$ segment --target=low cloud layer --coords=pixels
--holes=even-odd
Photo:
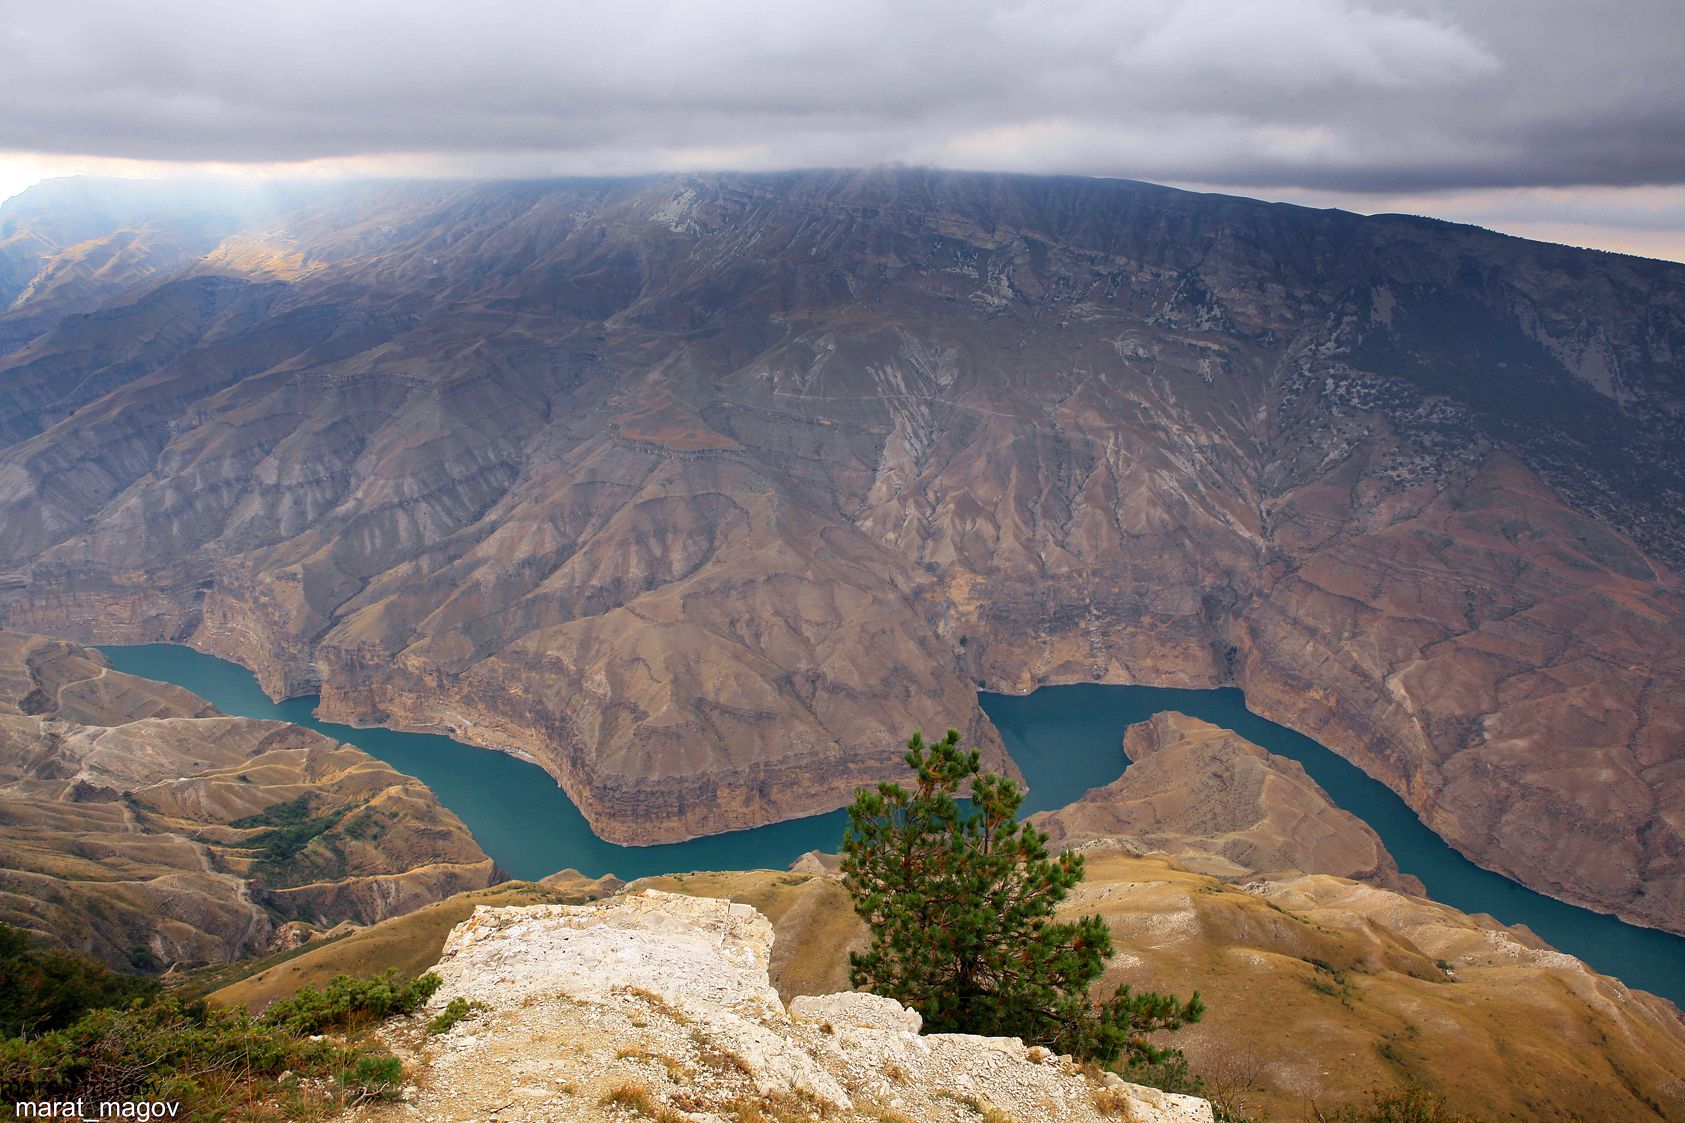
[[[916,5],[878,0],[621,0],[615,3],[297,0],[260,6],[199,0],[80,0],[75,3],[13,5],[0,20],[0,148],[46,163],[80,157],[421,174],[540,174],[867,164],[896,160],[959,167],[1113,175],[1232,188],[1395,196],[1460,190],[1685,185],[1685,8],[1675,0],[1482,0],[1461,4],[1407,0],[1376,6],[1353,0],[934,0]]]

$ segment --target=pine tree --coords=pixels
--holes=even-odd
[[[1147,1037],[1199,1020],[1204,1010],[1197,992],[1188,1000],[1121,987],[1107,1001],[1092,1003],[1088,995],[1113,949],[1108,929],[1098,915],[1069,922],[1054,921],[1055,909],[1084,877],[1082,855],[1066,851],[1050,859],[1044,833],[1016,818],[1023,796],[1014,781],[979,769],[979,753],[960,748],[958,731],[950,729],[943,740],[928,745],[915,732],[904,759],[917,778],[912,792],[893,782],[857,791],[844,838],[842,869],[857,912],[871,929],[870,950],[851,954],[851,983],[918,1009],[930,1031],[1012,1036],[1076,1057],[1110,1064],[1126,1052],[1133,1061],[1158,1062],[1175,1055],[1175,1050],[1154,1047]],[[969,780],[969,806],[958,797]]]

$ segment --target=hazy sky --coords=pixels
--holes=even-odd
[[[1076,0],[1040,3],[1005,0],[595,0],[591,2],[292,0],[265,3],[194,0],[19,0],[0,9],[0,197],[51,174],[233,170],[245,174],[540,174],[912,163],[968,168],[1116,175],[1366,211],[1402,210],[1470,221],[1529,236],[1685,259],[1685,3],[1680,0],[1390,0]]]

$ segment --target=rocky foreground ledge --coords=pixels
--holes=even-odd
[[[887,998],[855,992],[796,998],[786,1010],[768,978],[773,926],[749,905],[651,891],[581,906],[482,908],[452,931],[437,969],[444,981],[433,1002],[439,1010],[458,995],[485,1003],[488,1009],[440,1036],[410,1043],[417,1084],[403,1105],[364,1108],[365,1116],[447,1120],[655,1120],[661,1123],[818,1119],[883,1123],[1037,1123],[1044,1120],[1153,1123],[1211,1123],[1207,1102],[1125,1083],[1113,1075],[1084,1072],[1070,1059],[1009,1039],[953,1034],[919,1035],[920,1015]]]

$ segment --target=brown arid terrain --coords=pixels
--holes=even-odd
[[[571,870],[535,882],[507,881],[479,890],[466,891],[367,927],[347,926],[306,943],[264,957],[193,971],[187,983],[190,993],[207,996],[218,1005],[242,1005],[255,1012],[305,986],[321,989],[335,975],[371,976],[394,967],[407,977],[420,975],[438,961],[450,931],[482,906],[500,908],[544,904],[582,904],[619,891],[624,884],[614,879],[587,879]]]
[[[125,969],[155,970],[178,965],[225,962],[282,946],[342,922],[373,923],[493,881],[496,870],[462,825],[424,786],[347,745],[285,723],[226,717],[187,691],[114,672],[97,652],[43,637],[0,631],[0,920]]]
[[[1079,836],[1088,875],[1062,911],[1105,916],[1116,951],[1101,987],[1122,983],[1184,995],[1197,988],[1211,1005],[1206,1019],[1176,1036],[1213,1101],[1239,1115],[1262,1113],[1286,1123],[1359,1101],[1370,1090],[1421,1082],[1480,1119],[1558,1123],[1672,1123],[1685,1115],[1685,1018],[1673,1005],[1599,974],[1521,930],[1436,903],[1402,887],[1317,872],[1320,861],[1348,867],[1365,837],[1290,763],[1181,715],[1163,715],[1131,728],[1127,742],[1139,754],[1123,780],[1043,818],[1042,825],[1143,823],[1180,855],[1151,850],[1139,839]],[[849,989],[847,952],[864,949],[869,937],[829,859],[811,854],[793,871],[697,872],[642,879],[629,885],[564,872],[537,884],[509,882],[272,957],[196,976],[193,988],[216,1002],[257,1008],[344,971],[365,976],[392,966],[416,974],[444,957],[453,930],[480,910],[581,903],[616,894],[652,891],[731,900],[768,918],[775,937],[765,958],[770,983],[784,1002]],[[538,1042],[516,1012],[467,1030],[474,1048],[434,1066],[440,1050],[412,1033],[406,1040],[422,1070],[422,1106],[442,1118],[460,1118],[492,1100],[537,1110],[554,1097],[557,1075],[528,1080],[524,1069],[562,1066],[571,1108],[589,1119],[594,1097],[578,1091],[636,1078],[682,1096],[687,1092],[633,1046],[630,1069],[599,1055],[612,1017],[590,1028],[556,1017]],[[1209,785],[1236,773],[1244,780],[1194,832],[1179,799],[1144,812],[1168,787],[1148,764],[1160,751],[1210,769]],[[503,993],[507,970],[467,995],[515,1012],[533,1005]],[[630,991],[614,999],[626,1016],[660,1021],[661,1006],[644,1011]],[[470,1075],[489,1056],[498,1058],[498,1079],[483,1085]],[[1277,874],[1250,874],[1235,859],[1264,855]],[[673,1059],[689,1071],[692,1045],[681,1044]]]
[[[1129,182],[882,170],[545,182],[342,186],[316,192],[307,207],[219,217],[216,247],[199,252],[207,222],[163,215],[140,224],[191,260],[152,253],[143,268],[95,269],[91,243],[137,225],[118,185],[48,184],[5,205],[0,374],[0,622],[90,641],[178,640],[249,665],[272,695],[320,691],[324,717],[430,730],[532,755],[568,789],[600,834],[617,841],[671,840],[840,806],[855,784],[894,776],[907,731],[959,725],[996,766],[1008,766],[973,693],[1076,680],[1243,688],[1254,711],[1319,739],[1398,791],[1434,829],[1477,862],[1562,898],[1685,932],[1685,359],[1685,266],[1544,245],[1423,219],[1314,211]],[[75,295],[64,316],[39,304],[47,291]]]
[[[1164,712],[1127,730],[1123,746],[1131,764],[1119,779],[1060,809],[1031,817],[1055,846],[1066,847],[1097,838],[1127,837],[1152,850],[1170,854],[1187,868],[1221,877],[1244,877],[1249,874],[1324,873],[1422,895],[1419,881],[1404,876],[1373,830],[1354,816],[1336,807],[1298,763],[1270,753],[1236,734],[1180,713]]]
[[[1670,1123],[1685,1116],[1685,1022],[1673,1006],[1600,975],[1520,931],[1403,893],[1324,874],[1237,883],[1194,872],[1167,855],[1146,853],[1126,841],[1087,845],[1088,879],[1068,903],[1067,914],[1097,912],[1106,917],[1118,949],[1104,982],[1184,993],[1197,987],[1211,1006],[1205,1020],[1176,1036],[1214,1101],[1289,1123],[1359,1100],[1370,1089],[1421,1081],[1480,1119],[1545,1122]],[[428,1118],[456,1119],[505,1103],[534,1111],[560,1093],[582,1118],[594,1118],[596,1092],[628,1079],[682,1094],[647,1040],[640,1052],[623,1023],[612,1038],[606,1018],[589,1027],[557,1018],[537,1039],[524,1028],[504,1037],[534,1003],[504,992],[512,970],[469,989],[441,990],[436,1001],[462,996],[493,1003],[501,1012],[494,1021],[464,1024],[442,1046],[414,1032],[399,1038],[419,1066]],[[847,986],[847,951],[867,938],[841,885],[829,875],[752,871],[647,879],[626,887],[728,899],[776,914],[769,966],[781,1000],[832,993]],[[393,965],[416,971],[442,957],[451,932],[479,907],[500,909],[592,899],[606,888],[572,878],[557,888],[510,882],[303,949],[222,986],[211,999],[257,1007],[345,970],[364,975]],[[662,1021],[663,1008],[629,990],[612,998],[622,1020]],[[675,1071],[697,1072],[693,1043],[678,1042]],[[551,1067],[575,1090],[563,1093],[554,1073],[539,1082],[526,1071]],[[604,1040],[629,1050],[624,1058],[602,1054]]]

